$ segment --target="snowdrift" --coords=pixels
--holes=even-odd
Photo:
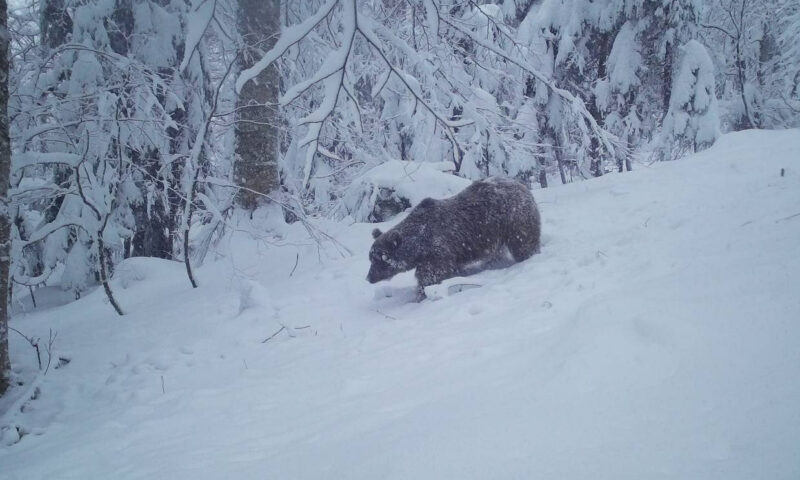
[[[414,206],[427,197],[438,199],[449,197],[459,192],[471,183],[471,181],[445,172],[453,167],[450,162],[428,163],[407,162],[392,160],[370,169],[354,181],[345,193],[338,210],[340,216],[350,215],[357,222],[381,222],[391,219],[394,215]]]
[[[357,254],[347,258],[317,247],[296,224],[283,228],[280,248],[248,233],[237,234],[220,247],[220,258],[198,269],[199,289],[191,289],[179,263],[142,259],[129,263],[114,281],[120,302],[130,314],[117,318],[99,290],[70,304],[16,314],[10,325],[28,335],[48,338],[48,329],[58,330],[52,353],[70,362],[43,375],[37,368],[35,354],[19,335],[11,334],[14,375],[23,383],[0,401],[2,479],[192,479],[609,478],[793,479],[800,477],[800,321],[800,130],[725,134],[712,149],[677,162],[638,167],[634,172],[535,191],[544,221],[542,254],[505,269],[483,271],[467,279],[480,287],[442,293],[439,300],[408,303],[415,282],[410,272],[377,287],[366,284],[371,224],[322,221],[318,224]]]

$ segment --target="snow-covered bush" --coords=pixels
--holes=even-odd
[[[14,222],[15,252],[11,275],[15,283],[34,287],[46,283],[74,291],[76,295],[109,274],[117,262],[130,255],[172,258],[181,249],[179,231],[186,215],[186,196],[195,168],[207,168],[208,163],[187,167],[196,156],[193,148],[209,102],[207,68],[201,46],[186,47],[184,40],[190,4],[147,0],[127,2],[49,0],[30,5],[25,18],[15,18],[15,29],[29,32],[12,51],[15,57],[11,79],[14,93],[8,102],[13,153],[12,172],[13,217],[30,218],[29,211],[40,212],[38,222]],[[64,271],[58,278],[50,272]],[[176,69],[183,58],[183,68]],[[32,20],[41,17],[40,25]]]
[[[456,194],[469,185],[470,181],[446,172],[453,167],[449,162],[431,163],[407,162],[394,160],[384,163],[369,170],[355,180],[345,192],[336,212],[340,218],[349,215],[355,220],[361,222],[382,222],[410,207],[414,206],[427,197],[442,199]]]
[[[552,78],[548,53],[541,51],[541,33],[532,28],[530,42],[516,38],[516,27],[532,8],[520,4],[472,2],[447,6],[430,1],[370,2],[362,0],[332,0],[325,2],[294,2],[280,40],[252,68],[242,71],[236,86],[240,88],[273,62],[281,64],[287,90],[278,98],[289,124],[293,126],[280,167],[284,188],[323,210],[340,189],[330,187],[336,180],[348,184],[355,170],[377,158],[392,158],[405,161],[448,160],[458,174],[471,179],[500,174],[526,179],[542,171],[542,149],[546,147],[540,136],[540,122],[530,122],[530,104],[525,100],[528,83],[538,82],[539,98],[563,111],[559,127],[610,151],[613,144],[574,89]]]
[[[672,159],[687,151],[695,152],[710,147],[720,134],[718,106],[715,94],[714,66],[704,46],[697,41],[693,40],[682,46],[683,54],[680,67],[673,83],[670,101],[670,107],[664,122],[662,135],[663,153],[665,159]]]

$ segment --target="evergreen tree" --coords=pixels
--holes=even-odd
[[[712,62],[704,46],[696,40],[692,40],[682,47],[682,56],[679,70],[675,78],[671,89],[670,104],[663,126],[664,159],[672,159],[686,151],[696,152],[711,146],[720,134],[718,110],[714,87],[714,70]]]

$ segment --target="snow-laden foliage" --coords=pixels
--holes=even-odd
[[[722,119],[726,129],[735,130],[750,128],[778,128],[800,125],[800,105],[798,101],[798,87],[799,77],[797,40],[800,31],[800,3],[796,0],[712,0],[706,8],[703,20],[703,40],[718,67],[716,80],[717,90],[722,106]]]
[[[44,2],[39,33],[31,16],[19,19],[19,28],[29,30],[29,47],[28,62],[16,64],[10,108],[14,154],[11,197],[14,201],[15,231],[13,280],[20,285],[37,285],[50,280],[52,273],[61,273],[55,281],[79,295],[88,285],[106,277],[116,261],[131,254],[171,258],[175,252],[174,238],[184,217],[185,194],[197,164],[187,163],[208,101],[202,54],[191,55],[182,71],[175,68],[186,53],[183,31],[189,6],[182,2],[87,2],[51,0]]]
[[[353,181],[344,193],[341,203],[335,211],[338,217],[349,215],[356,221],[384,221],[400,211],[416,205],[425,198],[443,199],[454,195],[470,185],[470,181],[446,172],[452,168],[452,164],[445,162],[407,162],[394,160],[386,162],[368,170]]]
[[[236,84],[240,88],[266,66],[280,60],[288,85],[280,100],[291,123],[297,127],[282,163],[284,185],[291,191],[302,193],[319,206],[335,205],[343,184],[347,185],[361,166],[374,164],[374,158],[410,161],[450,161],[456,173],[473,179],[500,173],[527,179],[540,170],[541,145],[538,124],[530,122],[530,108],[524,100],[528,82],[538,81],[555,109],[561,109],[565,124],[607,152],[614,152],[614,139],[601,128],[581,98],[569,89],[555,82],[532,47],[521,44],[511,23],[518,22],[516,11],[500,4],[446,6],[436,2],[373,2],[333,0],[324,3],[310,2],[287,6],[290,23],[275,46],[251,69],[243,71]]]
[[[665,150],[664,157],[670,159],[687,151],[695,152],[706,148],[713,144],[720,134],[718,109],[714,89],[713,65],[705,47],[696,40],[692,40],[682,47],[683,54],[678,72],[673,83],[669,109],[664,121],[662,145]]]
[[[238,72],[245,44],[237,28],[238,2],[231,0],[48,0],[17,2],[9,15],[12,67],[10,109],[13,161],[10,209],[14,227],[13,276],[16,286],[60,285],[78,295],[110,272],[121,259],[133,255],[179,258],[191,250],[199,262],[225,228],[233,210],[236,146],[232,128],[243,122],[236,92],[271,64],[280,75],[278,100],[256,101],[246,108],[272,108],[279,153],[280,192],[250,192],[280,204],[290,219],[310,213],[369,219],[384,195],[395,199],[393,178],[381,185],[365,183],[382,163],[449,165],[440,178],[478,179],[491,175],[508,175],[542,187],[635,168],[637,158],[670,158],[710,145],[722,130],[793,127],[800,123],[800,2],[794,0],[508,0],[453,2],[434,0],[310,0],[281,2],[280,35],[269,48],[246,50],[258,60],[252,68]]]
[[[545,143],[552,145],[552,154],[560,168],[566,162],[582,176],[601,175],[613,167],[631,170],[631,155],[656,135],[668,107],[677,47],[694,37],[702,3],[695,0],[612,0],[602,1],[578,0],[545,0],[538,9],[532,9],[520,28],[525,40],[539,42],[538,52],[546,52],[550,59],[553,75],[559,82],[572,86],[586,103],[597,121],[618,138],[620,145],[614,158],[610,158],[593,139],[587,139],[564,122],[559,110],[549,103],[539,110],[546,129]]]

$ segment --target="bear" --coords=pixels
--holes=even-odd
[[[441,200],[426,198],[413,208],[406,218],[385,233],[376,228],[372,233],[374,241],[369,254],[371,265],[366,279],[371,283],[389,279],[399,273],[413,269],[418,283],[418,299],[424,299],[424,288],[452,277],[464,275],[471,264],[498,257],[507,248],[515,262],[522,262],[540,251],[541,219],[535,200],[529,189],[515,180],[503,177],[491,177],[474,182],[455,196]]]

